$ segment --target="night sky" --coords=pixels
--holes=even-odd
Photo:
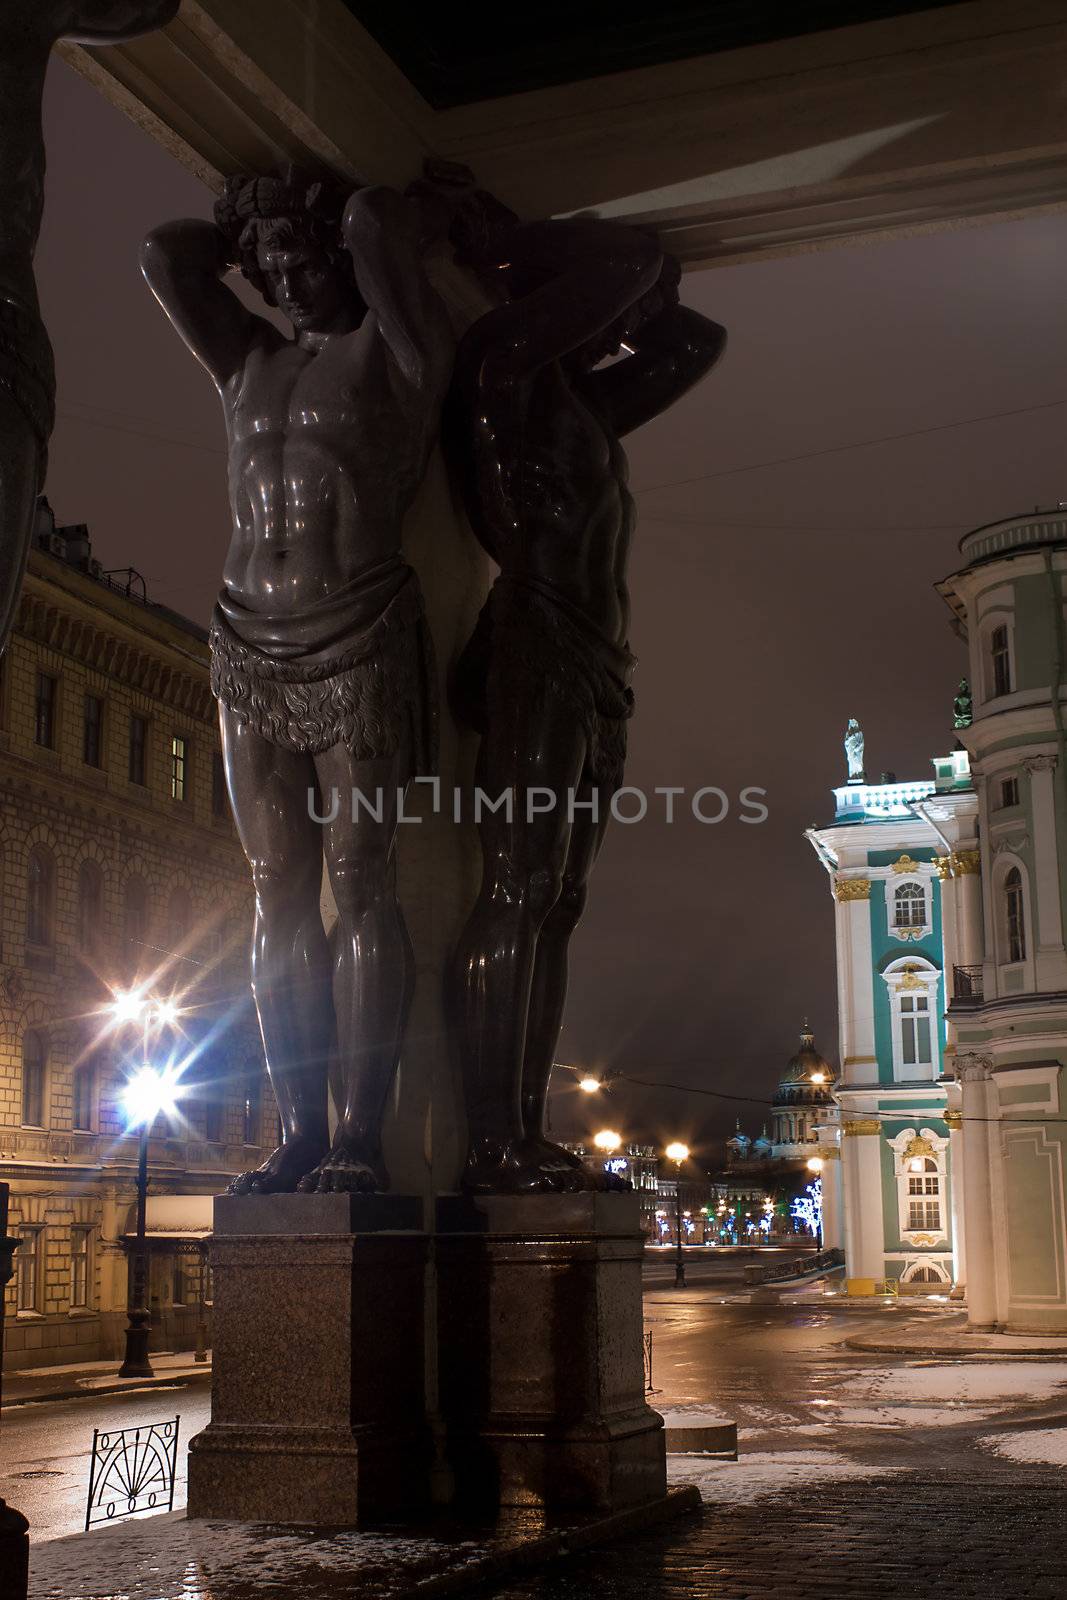
[[[932,583],[954,569],[957,538],[973,526],[1067,497],[1062,438],[1067,421],[1067,217],[1050,216],[688,274],[683,297],[729,328],[729,351],[700,390],[629,442],[640,519],[632,563],[632,645],[640,660],[627,782],[640,787],[717,785],[734,799],[729,816],[715,827],[680,818],[612,828],[595,874],[588,912],[575,939],[571,995],[560,1060],[767,1100],[807,1014],[825,1054],[837,1061],[832,900],[803,828],[832,818],[831,786],[846,777],[840,737],[851,714],[866,729],[868,775],[929,776],[931,757],[952,747],[951,701],[966,658]],[[41,300],[57,355],[60,406],[47,489],[60,522],[89,522],[95,552],[109,568],[132,564],[145,574],[150,596],[206,624],[229,536],[222,421],[213,387],[173,334],[138,275],[137,248],[146,230],[168,217],[210,214],[211,195],[61,62],[53,61],[46,100],[47,214],[37,261]],[[737,1115],[756,1133],[767,1108],[619,1084],[606,1102],[557,1094],[553,1129],[579,1134],[608,1123],[629,1138],[684,1137],[710,1163]],[[767,790],[768,821],[742,825],[736,798],[747,785]]]

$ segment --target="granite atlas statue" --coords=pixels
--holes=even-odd
[[[5,645],[13,621],[34,524],[36,499],[44,485],[48,443],[54,422],[55,374],[50,343],[40,315],[32,265],[42,216],[45,161],[41,114],[45,74],[52,47],[62,38],[89,45],[117,43],[168,24],[177,13],[179,0],[6,0],[0,12],[0,651]]]
[[[288,172],[284,177],[231,178],[216,208],[216,223],[178,220],[151,233],[142,251],[145,276],[174,326],[220,390],[227,427],[233,531],[211,634],[213,688],[219,702],[225,772],[236,824],[255,881],[253,988],[284,1140],[261,1167],[233,1180],[237,1193],[382,1190],[388,1186],[379,1140],[384,1106],[397,1064],[413,989],[413,952],[397,898],[395,874],[397,796],[411,776],[432,771],[435,698],[429,643],[418,580],[401,555],[401,522],[423,478],[453,364],[454,342],[446,310],[422,269],[428,234],[445,224],[430,205],[379,186],[343,193],[330,179]],[[223,280],[236,267],[290,321],[292,337],[246,309]],[[319,910],[323,855],[340,918],[329,946]],[[346,797],[332,821],[316,821],[315,791]],[[353,820],[347,798],[355,788],[372,803]],[[339,1119],[331,1147],[326,1116],[330,1090]]]
[[[477,782],[491,798],[511,793],[514,804],[480,814],[483,885],[456,952],[449,996],[456,1049],[464,1078],[470,1144],[462,1185],[470,1192],[528,1192],[606,1184],[544,1135],[546,1096],[565,1003],[569,941],[585,905],[588,879],[603,838],[611,796],[621,783],[633,697],[626,570],[634,517],[620,437],[661,413],[709,371],[726,344],[723,328],[678,302],[679,267],[650,236],[615,223],[587,218],[496,227],[482,245],[481,276],[495,276],[507,299],[472,326],[459,347],[445,434],[475,534],[500,569],[456,675],[456,712],[481,734]]]

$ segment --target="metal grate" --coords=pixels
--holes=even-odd
[[[86,1532],[95,1524],[145,1512],[173,1510],[178,1433],[180,1416],[171,1420],[127,1429],[94,1430],[85,1525]]]

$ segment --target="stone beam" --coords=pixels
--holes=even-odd
[[[429,152],[469,162],[482,181],[527,216],[587,208],[655,226],[685,263],[700,266],[1067,206],[1067,127],[1061,112],[1067,77],[1067,20],[1061,0],[985,0],[439,111],[429,106],[338,1],[273,0],[268,12],[259,0],[188,0],[167,32],[103,53],[68,48],[68,58],[211,185],[226,171],[296,160],[320,159],[355,177],[403,183]]]

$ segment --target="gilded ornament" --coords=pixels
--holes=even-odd
[[[979,873],[981,862],[980,852],[976,850],[955,852],[952,858],[954,875],[959,876]]]
[[[949,1128],[957,1130],[961,1128],[963,1119],[962,1111],[958,1109],[949,1109],[944,1112],[943,1120]]]
[[[875,1117],[848,1119],[843,1124],[843,1136],[850,1137],[869,1135],[878,1135],[881,1131],[881,1123],[879,1118]]]
[[[934,1148],[928,1139],[921,1135],[915,1135],[909,1142],[903,1152],[903,1159],[908,1159],[916,1157],[934,1156]]]
[[[921,870],[922,864],[912,858],[906,851],[896,861],[891,864],[891,870],[896,874],[913,874]]]
[[[908,964],[903,970],[900,981],[893,986],[898,993],[905,991],[924,990],[927,986],[918,975],[918,970],[914,965]]]
[[[931,1234],[925,1233],[916,1233],[908,1231],[907,1236],[913,1244],[924,1246],[933,1246],[937,1241],[937,1237]]]
[[[835,894],[838,902],[845,902],[863,900],[869,900],[871,887],[869,879],[857,877],[853,878],[836,877],[835,882]]]
[[[937,856],[934,863],[936,872],[939,879],[944,880],[953,876],[953,855]]]

